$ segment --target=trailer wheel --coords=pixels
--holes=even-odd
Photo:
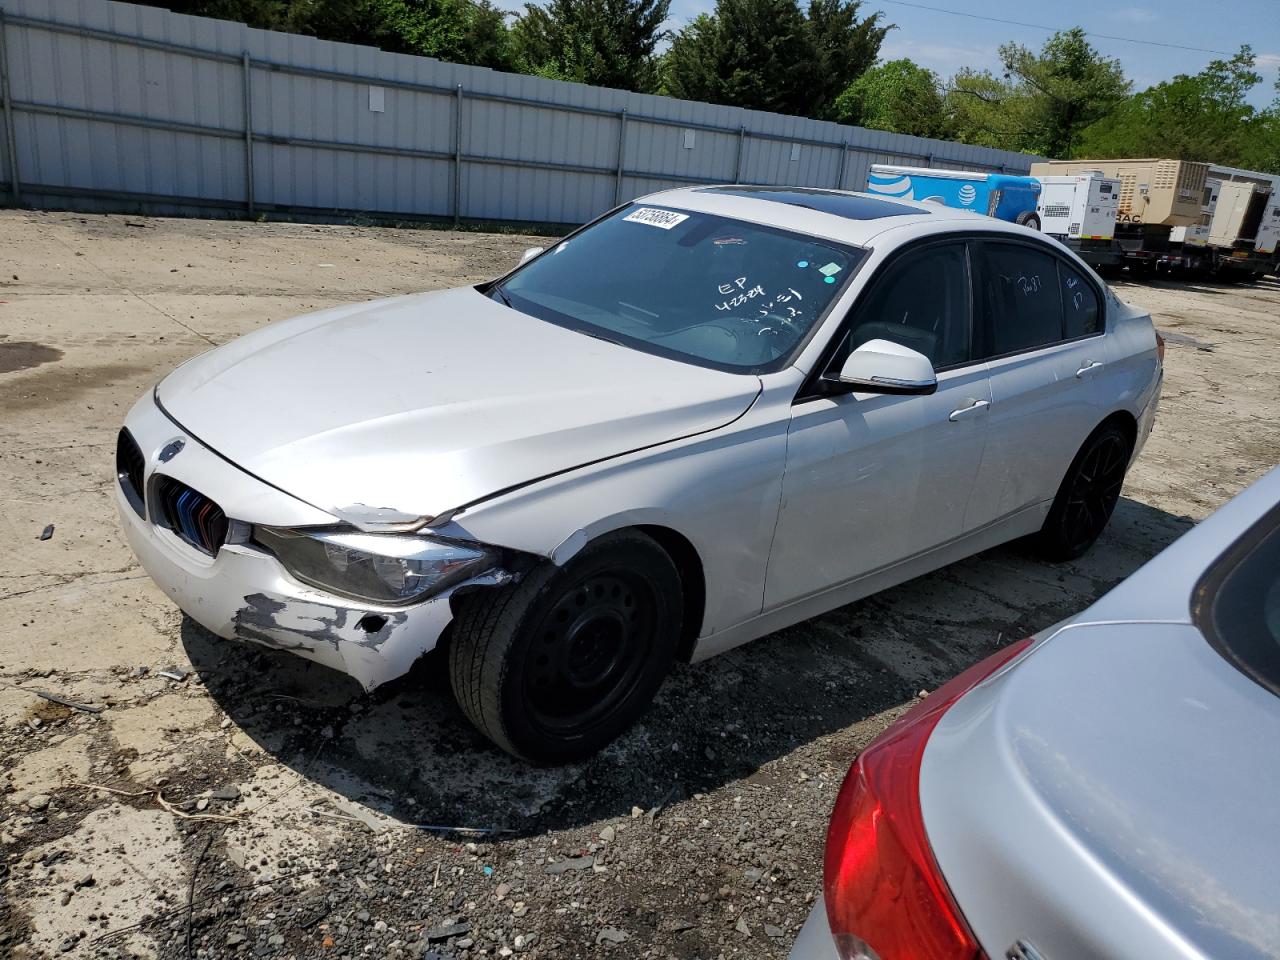
[[[1035,212],[1029,211],[1023,211],[1016,216],[1016,223],[1027,227],[1032,230],[1041,231],[1041,220]]]

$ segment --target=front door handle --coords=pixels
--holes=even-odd
[[[979,399],[974,399],[969,405],[952,411],[949,416],[949,421],[954,422],[984,412],[990,405],[990,401]]]
[[[1101,362],[1092,360],[1087,360],[1084,365],[1077,370],[1075,374],[1076,378],[1082,378],[1086,375],[1105,365]]]

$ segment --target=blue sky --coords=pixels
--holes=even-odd
[[[1271,102],[1280,62],[1280,3],[1275,0],[1069,0],[1023,0],[1016,4],[997,4],[980,0],[919,0],[929,6],[1059,28],[1081,25],[1086,31],[1234,53],[1243,42],[1251,43],[1259,58],[1258,68],[1265,81],[1252,92],[1251,101],[1260,108]],[[863,12],[882,10],[887,21],[898,25],[887,37],[881,53],[885,60],[906,57],[932,69],[945,79],[961,67],[998,68],[997,47],[1009,39],[1037,49],[1049,35],[1046,31],[921,10],[882,0],[863,0]],[[1091,36],[1091,42],[1106,55],[1119,59],[1138,90],[1180,73],[1196,73],[1219,54],[1157,47]],[[698,14],[714,9],[714,0],[672,0],[670,28],[677,29]],[[497,0],[502,8],[523,9],[523,0]]]

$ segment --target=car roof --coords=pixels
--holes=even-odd
[[[705,185],[673,189],[638,198],[635,202],[688,211],[712,214],[822,237],[845,244],[867,246],[876,237],[891,229],[916,228],[904,231],[904,236],[961,229],[981,229],[1019,233],[1023,228],[968,211],[895,198],[891,199],[865,193],[827,189],[760,185]]]

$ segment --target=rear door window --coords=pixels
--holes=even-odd
[[[984,358],[999,357],[1104,332],[1104,313],[1096,286],[1079,270],[1063,258],[1028,245],[987,241],[982,244],[978,259],[981,264],[980,297],[982,322],[978,325],[980,356]]]
[[[981,245],[983,266],[982,295],[984,322],[982,326],[983,356],[996,357],[1049,345],[1064,340],[1063,298],[1058,277],[1058,257],[1026,245],[987,242]]]

